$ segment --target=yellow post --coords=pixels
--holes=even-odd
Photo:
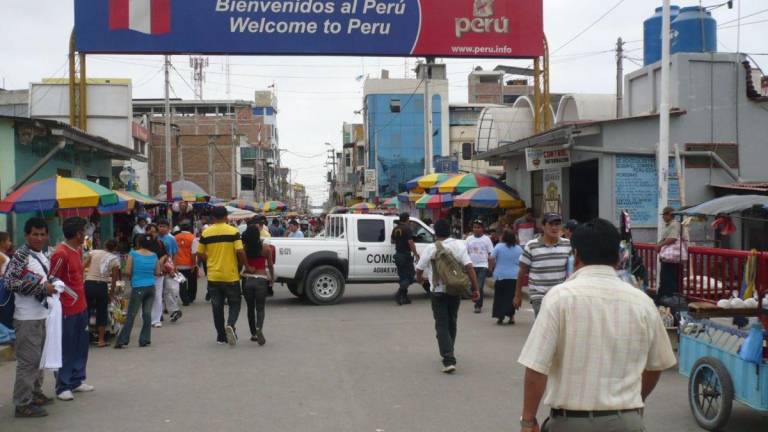
[[[538,57],[534,59],[534,132],[539,133],[543,131],[543,124],[541,116],[542,110],[542,92],[541,79],[542,79],[540,59]]]
[[[548,130],[552,128],[553,119],[552,118],[552,112],[550,108],[550,99],[549,74],[550,70],[549,65],[549,53],[547,40],[545,35],[543,42],[544,46],[543,69],[543,100],[544,104],[542,108],[544,121],[544,130]]]
[[[80,69],[79,72],[79,101],[80,123],[79,128],[84,131],[87,131],[87,90],[86,67],[86,57],[84,53],[78,53]]]

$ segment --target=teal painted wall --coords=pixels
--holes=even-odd
[[[62,170],[69,173],[72,177],[85,178],[89,176],[111,178],[111,159],[99,152],[77,150],[70,144],[56,155],[31,178],[30,182],[41,180],[55,176]],[[4,132],[5,128],[0,125],[0,154],[0,166],[3,172],[1,179],[4,181],[6,168],[10,165],[15,172],[14,178],[9,185],[15,183],[17,177],[28,172],[36,162],[48,153],[55,145],[55,136],[37,137],[29,145],[21,145],[11,128],[11,139],[14,146],[6,146],[13,149],[7,155],[1,152],[6,151],[3,139],[8,137]],[[15,215],[13,223],[13,236],[15,244],[23,244],[23,228],[25,221],[34,216],[45,216],[49,223],[50,239],[50,244],[54,245],[63,239],[61,228],[61,219],[51,214],[36,214],[31,213]],[[113,236],[112,216],[101,216],[101,239],[107,239]],[[109,184],[102,185],[110,188]],[[14,161],[9,163],[3,161]]]
[[[5,119],[0,119],[0,198],[4,198],[8,189],[15,183],[16,174],[14,161],[14,136],[13,121]],[[8,218],[5,214],[0,214],[0,231],[8,231],[7,226]]]

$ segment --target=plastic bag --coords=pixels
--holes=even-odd
[[[764,334],[762,325],[758,323],[752,325],[748,335],[741,347],[739,351],[739,357],[743,360],[751,363],[758,364],[762,363]]]

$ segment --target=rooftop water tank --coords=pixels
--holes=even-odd
[[[662,14],[663,8],[659,7],[655,9],[655,14],[644,21],[644,65],[652,64],[660,60],[661,56],[661,40]],[[670,11],[670,17],[673,21],[680,12],[680,6],[671,6]]]
[[[673,19],[671,25],[671,54],[686,52],[717,52],[717,21],[710,15],[712,14],[699,6],[683,7],[675,19]]]

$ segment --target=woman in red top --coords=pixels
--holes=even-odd
[[[266,342],[262,331],[265,317],[265,307],[269,284],[274,282],[274,272],[271,248],[262,241],[260,231],[256,224],[249,224],[242,238],[249,268],[253,266],[253,271],[243,273],[243,292],[247,305],[247,314],[251,335],[251,341],[254,341],[263,346]]]

